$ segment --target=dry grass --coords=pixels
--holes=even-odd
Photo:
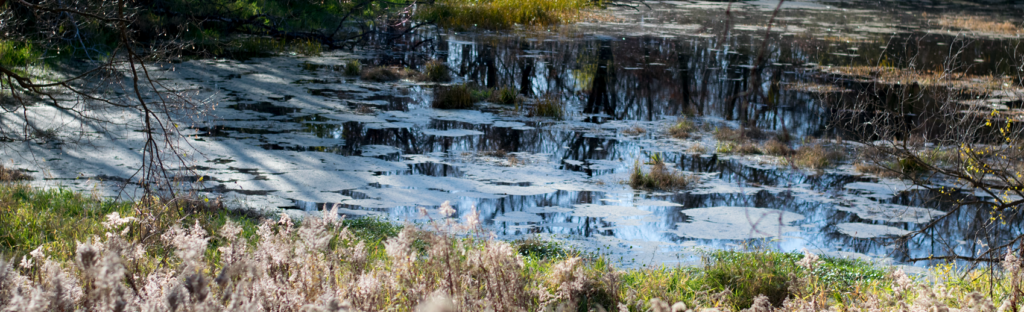
[[[449,68],[445,63],[435,60],[433,60],[426,63],[424,71],[421,76],[421,80],[425,81],[434,82],[448,82],[452,80]]]
[[[360,105],[356,110],[357,115],[358,114],[365,114],[363,115],[369,114],[373,114],[375,111],[371,106],[367,105]]]
[[[1010,78],[1001,78],[990,75],[970,75],[960,72],[946,73],[940,70],[920,70],[882,66],[833,66],[823,70],[827,73],[840,76],[855,77],[860,79],[876,81],[883,84],[897,84],[910,85],[915,83],[922,86],[939,86],[957,89],[985,91],[1001,90],[1005,83],[1011,83]]]
[[[469,87],[465,85],[457,85],[455,86],[440,86],[435,89],[435,95],[431,105],[433,108],[446,109],[468,109],[473,107],[474,102],[473,95]]]
[[[726,126],[719,126],[714,131],[714,137],[720,141],[729,141],[739,143],[743,143],[752,140],[757,140],[762,139],[766,136],[763,131],[756,127],[742,127],[738,129],[734,129]]]
[[[787,156],[793,153],[793,151],[788,144],[784,143],[781,141],[773,138],[762,145],[761,150],[764,154],[778,156]]]
[[[696,130],[696,127],[692,121],[686,120],[679,120],[676,124],[669,128],[668,132],[671,137],[679,139],[683,139],[688,138],[693,131]]]
[[[508,105],[515,104],[519,101],[518,92],[515,88],[506,86],[498,89],[493,92],[491,97],[491,101],[495,103]]]
[[[422,7],[417,13],[417,18],[435,22],[442,27],[458,30],[462,30],[480,28],[494,30],[509,29],[515,25],[546,26],[574,22],[583,17],[592,17],[588,15],[581,15],[581,10],[591,6],[593,2],[586,0],[440,0],[431,5]]]
[[[1024,34],[1024,29],[1018,25],[1008,21],[1000,22],[993,21],[987,18],[975,16],[943,16],[936,21],[941,26],[976,32],[993,33],[997,34],[1010,35]]]
[[[530,110],[530,116],[545,117],[550,117],[556,119],[563,119],[565,113],[560,100],[554,95],[547,95],[547,96],[540,98]]]
[[[623,134],[631,136],[636,136],[641,135],[646,133],[646,129],[636,125],[634,125],[634,126],[623,129],[622,132]]]
[[[629,182],[630,186],[636,189],[656,190],[673,191],[685,189],[689,186],[699,181],[698,177],[694,175],[681,172],[667,168],[665,164],[658,155],[652,157],[650,172],[644,172],[639,162],[635,163]]]
[[[32,177],[18,170],[10,169],[0,165],[0,182],[6,182],[23,181],[32,180]]]
[[[360,76],[362,79],[377,82],[385,82],[396,81],[407,77],[416,73],[399,67],[387,67],[381,66],[363,70]]]
[[[822,169],[837,165],[848,157],[843,148],[834,146],[828,147],[819,142],[802,145],[798,148],[790,159],[791,164],[797,167],[812,169]]]

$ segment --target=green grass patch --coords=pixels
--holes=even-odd
[[[499,104],[505,104],[507,105],[516,104],[518,100],[518,92],[515,88],[507,86],[499,88],[492,94],[492,101]]]
[[[550,95],[540,98],[531,109],[529,115],[531,116],[544,117],[548,117],[560,120],[564,118],[565,112],[562,105],[563,105],[557,96]]]
[[[650,166],[650,170],[646,173],[638,161],[634,164],[633,172],[630,176],[629,185],[635,189],[656,190],[672,191],[685,189],[700,180],[695,176],[668,168],[660,156],[657,154],[651,157]]]
[[[42,54],[41,52],[36,50],[31,42],[21,42],[9,40],[0,40],[0,66],[7,67],[23,67],[31,64],[37,61]]]
[[[359,76],[361,72],[362,67],[361,62],[357,59],[353,59],[345,62],[344,73],[347,76]]]

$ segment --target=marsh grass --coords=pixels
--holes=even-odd
[[[7,182],[23,181],[32,180],[31,176],[20,171],[19,170],[9,169],[2,165],[0,165],[0,183]]]
[[[361,62],[357,59],[353,59],[345,62],[344,74],[347,76],[359,76],[361,72],[362,68]]]
[[[435,88],[434,100],[430,103],[433,108],[444,109],[465,109],[472,108],[475,101],[469,86],[465,85],[457,85],[453,86],[439,86]]]
[[[562,102],[555,95],[547,95],[537,100],[537,101],[531,109],[529,115],[539,117],[548,117],[560,120],[564,118],[565,111],[564,111]]]
[[[493,30],[509,29],[516,25],[545,26],[574,22],[581,17],[580,10],[591,7],[593,3],[587,0],[441,0],[422,8],[417,13],[418,19],[436,22],[439,26],[455,30],[465,30],[478,28]]]
[[[765,143],[761,146],[761,150],[764,154],[776,156],[787,156],[793,153],[793,149],[789,147],[789,145],[779,140],[773,138]]]
[[[698,177],[694,175],[667,168],[660,156],[654,155],[650,162],[650,170],[646,173],[638,161],[634,164],[633,170],[630,176],[629,185],[635,189],[675,191],[684,189],[699,181]]]
[[[943,16],[936,21],[940,26],[956,28],[963,30],[1001,34],[1008,35],[1014,35],[1024,33],[1024,29],[1019,25],[1007,21],[999,22],[993,21],[989,19],[976,16]]]
[[[292,42],[291,46],[292,50],[301,55],[308,56],[320,56],[323,52],[323,45],[319,42],[312,40],[300,40]]]
[[[507,105],[516,104],[519,100],[518,95],[518,91],[512,87],[507,86],[496,89],[496,91],[492,93],[492,101],[499,104],[503,104]]]
[[[434,82],[448,82],[452,80],[451,74],[449,69],[445,63],[440,61],[435,60],[431,60],[425,64],[424,71],[421,76],[421,80],[425,81]]]
[[[363,70],[360,75],[361,79],[377,82],[388,82],[395,81],[399,80],[403,78],[403,70],[400,68],[388,67],[380,66]]]
[[[628,127],[622,130],[622,133],[626,135],[633,136],[637,136],[646,133],[646,129],[637,125],[633,125],[635,126]]]
[[[802,168],[815,169],[823,169],[829,167],[835,166],[847,159],[846,151],[841,147],[833,146],[827,146],[820,142],[815,142],[802,145],[795,151],[789,160],[792,165]]]
[[[670,136],[679,139],[684,139],[689,137],[692,132],[696,130],[696,126],[692,121],[686,120],[679,120],[676,124],[669,128],[668,132]]]

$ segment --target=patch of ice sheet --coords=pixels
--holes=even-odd
[[[522,131],[530,130],[534,130],[535,128],[526,125],[525,123],[513,121],[495,121],[492,125],[492,127],[497,128],[510,128],[514,130],[524,130]]]
[[[365,157],[372,157],[385,156],[393,154],[397,154],[402,151],[397,148],[392,146],[386,145],[366,145],[361,147],[361,155]]]
[[[491,219],[496,223],[500,222],[519,223],[538,223],[543,222],[543,218],[540,216],[534,213],[525,212],[521,211],[511,211]]]
[[[923,223],[946,214],[945,213],[934,209],[885,203],[880,203],[864,196],[854,195],[847,195],[842,198],[847,201],[845,205],[839,205],[833,206],[838,210],[855,213],[860,217],[865,219],[892,222],[900,222]]]
[[[596,204],[581,204],[573,206],[572,215],[580,217],[606,218],[617,217],[622,217],[639,216],[651,214],[653,212],[638,209],[634,207],[626,206],[598,205]]]
[[[922,187],[906,183],[905,181],[899,180],[886,179],[876,183],[868,182],[855,182],[844,185],[844,188],[850,190],[856,190],[869,193],[871,194],[863,196],[879,199],[887,199],[893,197],[897,193],[912,190],[924,189]]]
[[[800,228],[791,224],[804,219],[804,215],[775,209],[748,207],[711,207],[681,210],[683,214],[691,218],[691,222],[679,222],[676,229],[667,231],[680,237],[704,239],[722,239],[737,240],[757,238],[777,237],[786,233],[799,232]]]
[[[666,201],[649,199],[641,199],[643,200],[634,201],[632,205],[639,206],[643,206],[664,207],[680,207],[684,205],[676,203]]]
[[[467,129],[453,129],[445,130],[431,129],[427,129],[420,132],[423,134],[433,136],[451,137],[474,136],[479,135],[483,135],[484,133],[480,131],[473,130]]]
[[[298,134],[299,133],[285,133],[283,134],[266,134],[262,135],[263,139],[269,143],[274,143],[286,146],[299,146],[303,147],[318,146],[328,146],[343,145],[345,140],[332,138],[322,138],[314,136]]]
[[[890,226],[874,224],[858,223],[841,223],[836,225],[836,227],[840,233],[857,238],[872,238],[884,236],[901,236],[910,233],[910,231]]]
[[[322,117],[341,122],[347,122],[374,123],[387,123],[388,121],[382,117],[378,115],[371,115],[349,114],[322,114],[321,117]]]
[[[459,193],[452,193],[432,190],[412,189],[401,189],[393,188],[381,189],[373,188],[357,190],[355,192],[360,193],[368,197],[363,199],[345,200],[342,204],[358,206],[363,208],[374,209],[383,209],[399,207],[413,207],[417,205],[433,205],[437,203],[442,203],[446,201],[457,202],[460,197]]]
[[[556,206],[543,206],[541,207],[527,207],[522,210],[525,212],[537,214],[548,213],[570,213],[574,210],[571,208]]]

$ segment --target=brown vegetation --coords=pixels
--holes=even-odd
[[[1018,25],[1008,21],[996,22],[989,19],[976,16],[943,16],[936,21],[941,26],[954,28],[962,30],[1009,35],[1024,34],[1024,29]]]
[[[0,165],[0,182],[8,182],[19,181],[32,180],[32,177],[18,170],[10,169]]]
[[[686,120],[679,120],[676,124],[669,128],[668,132],[670,136],[679,139],[684,139],[689,137],[691,133],[697,128],[692,121]]]
[[[822,169],[837,165],[847,158],[846,153],[843,148],[835,146],[826,146],[820,142],[816,142],[802,145],[798,148],[790,159],[791,164],[797,167],[812,169]]]
[[[639,162],[635,163],[629,182],[630,186],[636,189],[657,190],[672,191],[684,189],[700,180],[694,175],[685,173],[667,168],[660,156],[655,155],[650,163],[651,167],[649,172],[644,172]]]
[[[474,101],[472,93],[469,87],[465,85],[457,85],[453,86],[439,86],[435,88],[435,95],[431,105],[433,108],[448,109],[465,109],[472,108],[475,101]]]

